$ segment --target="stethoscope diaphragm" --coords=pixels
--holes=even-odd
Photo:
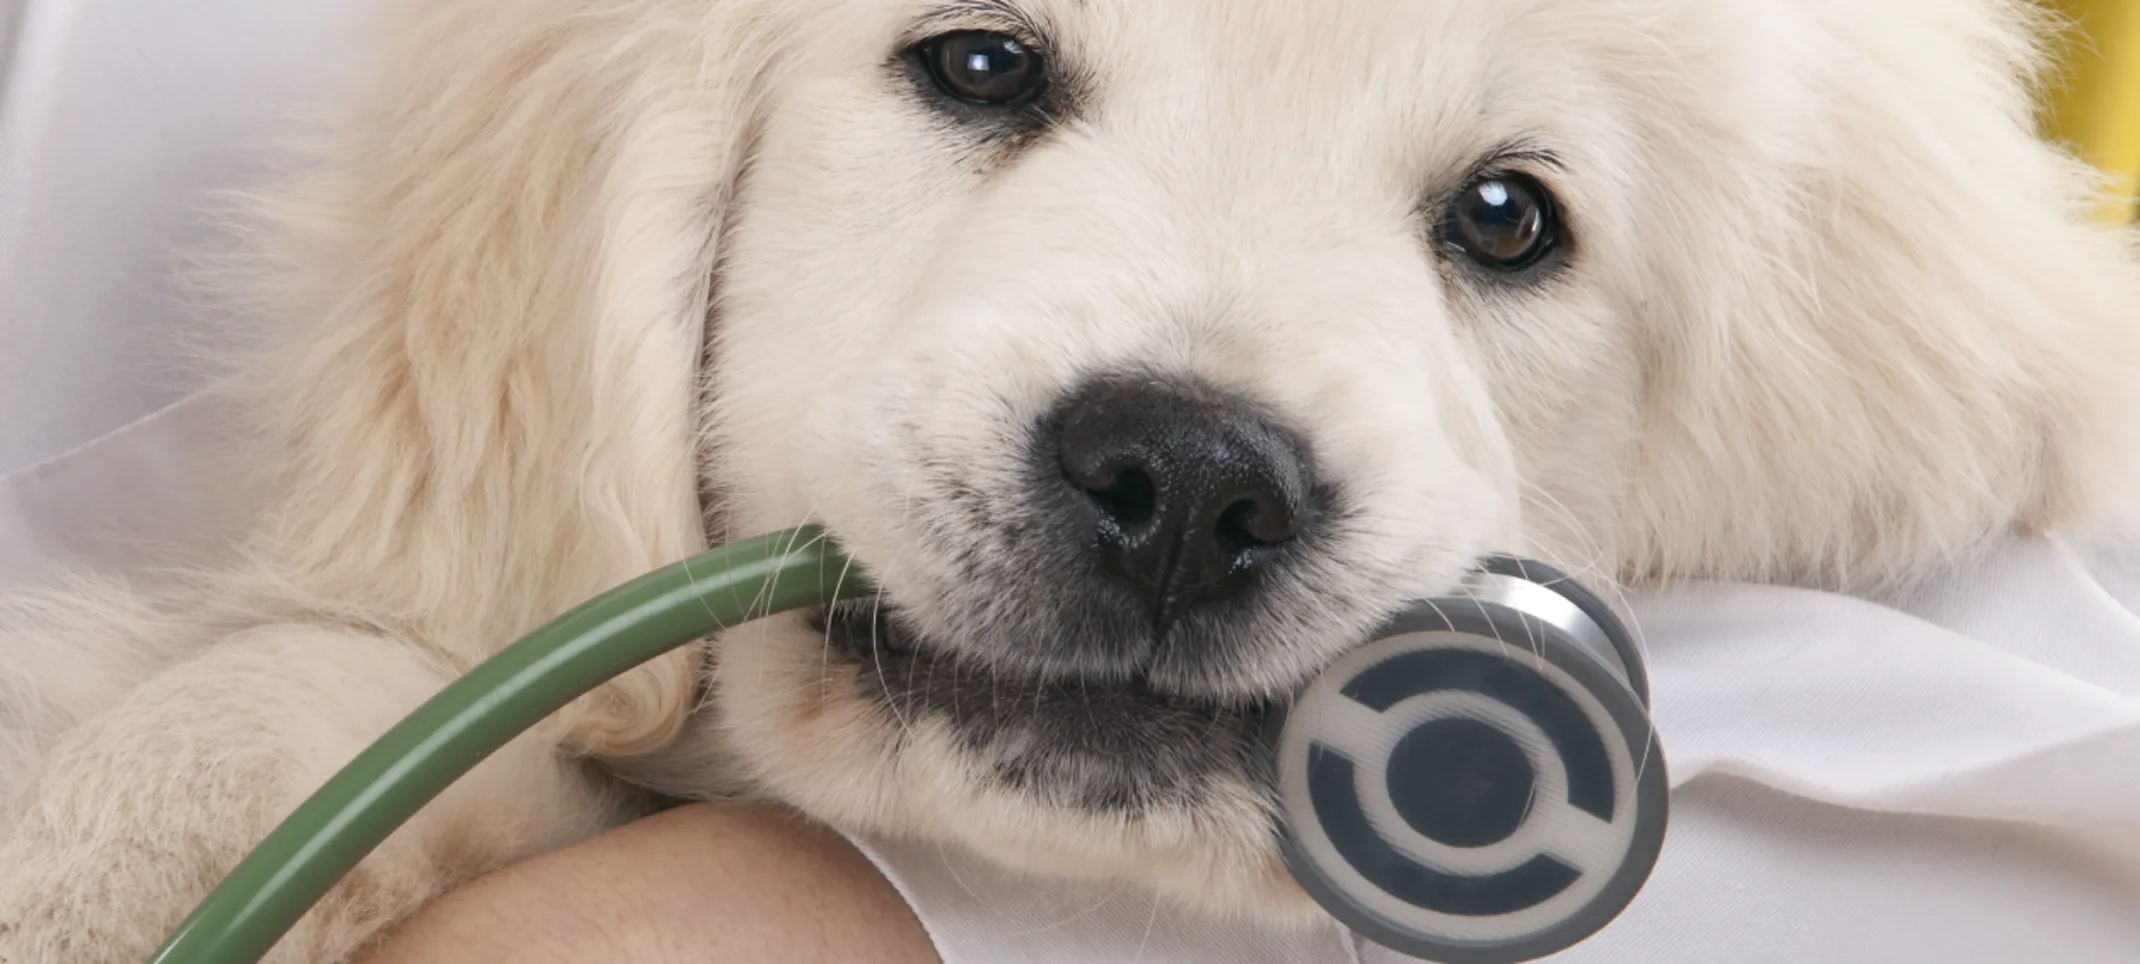
[[[1281,852],[1292,875],[1332,916],[1364,937],[1398,952],[1446,964],[1512,964],[1564,950],[1609,924],[1642,888],[1660,851],[1666,825],[1668,784],[1662,752],[1648,718],[1648,684],[1638,649],[1612,609],[1556,569],[1526,560],[1496,556],[1481,564],[1462,596],[1425,601],[1407,609],[1306,687],[1271,726],[1281,817]]]

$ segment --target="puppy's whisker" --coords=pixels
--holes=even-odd
[[[773,636],[778,620],[762,619],[756,621],[754,643],[763,650],[773,645]],[[793,536],[782,552],[788,554],[805,551],[816,547],[830,538],[827,534],[821,531],[811,535],[806,541]],[[818,676],[821,684],[829,678],[829,645],[821,645],[819,649],[820,663]],[[754,610],[767,602],[774,586],[769,582],[760,588],[752,606]],[[835,582],[836,587],[844,584],[853,560],[844,560],[841,571]],[[765,660],[759,660],[759,686],[765,685],[764,675],[769,669]],[[814,518],[817,512],[817,504],[812,502],[805,514],[804,518]],[[828,637],[825,642],[829,643],[829,622]]]
[[[1584,543],[1581,547],[1569,547],[1579,554],[1560,559],[1561,553],[1553,553],[1552,562],[1578,578],[1599,573],[1608,554],[1601,536],[1593,532],[1594,526],[1586,525],[1580,516],[1544,487],[1528,479],[1520,479],[1519,484],[1536,507],[1547,513],[1559,523],[1553,531],[1566,534]]]
[[[935,844],[941,866],[972,903],[968,906],[993,908],[997,906],[995,902],[985,898],[976,891],[958,871],[958,861],[953,859],[946,844],[939,839]]]
[[[819,672],[821,685],[829,690],[832,680],[831,666],[832,634],[833,628],[831,618],[824,620],[824,637],[819,648],[820,664]],[[839,598],[854,564],[850,556],[843,560],[841,571],[835,582],[834,598]],[[814,517],[817,510],[813,503],[808,517]],[[829,533],[820,533],[818,538],[829,540]]]
[[[884,597],[884,591],[880,590],[872,597],[869,644],[866,657],[878,678],[878,684],[887,694],[893,691],[885,674],[881,648],[889,642],[878,637],[880,627],[886,632],[894,631],[884,621],[882,605]],[[901,733],[910,738],[917,738],[917,731],[900,707],[902,699],[894,698],[883,701],[897,724]]]
[[[1088,906],[1066,917],[1036,927],[1006,933],[1005,937],[1031,937],[1068,927],[1092,916],[1121,897],[1132,886],[1127,882],[1120,882]]]
[[[1608,581],[1600,583],[1613,598],[1616,609],[1628,631],[1632,645],[1645,666],[1655,666],[1645,629],[1630,595],[1621,585]],[[1642,758],[1637,761],[1637,775],[1643,773],[1650,759],[1649,745],[1646,741]],[[1655,736],[1654,707],[1653,712],[1644,714],[1648,735]],[[1651,696],[1654,701],[1654,685]]]
[[[1142,964],[1144,957],[1148,950],[1151,938],[1161,911],[1162,902],[1155,897],[1151,901],[1151,910],[1146,927],[1138,945],[1137,950],[1133,958],[1134,964]]]

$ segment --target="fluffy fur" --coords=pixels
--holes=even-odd
[[[2127,520],[2140,485],[2140,285],[2126,232],[2093,224],[2094,178],[2031,133],[2040,22],[2009,0],[1022,0],[1016,5],[918,0],[386,0],[357,97],[328,120],[307,175],[257,197],[241,301],[270,324],[229,384],[254,417],[263,502],[238,559],[159,590],[81,580],[15,597],[0,626],[0,962],[138,961],[251,843],[351,753],[459,671],[578,599],[719,540],[809,521],[825,522],[929,647],[924,669],[1032,709],[989,720],[931,711],[795,618],[764,621],[632,673],[529,733],[405,827],[276,950],[276,961],[335,961],[456,881],[644,812],[641,792],[769,794],[841,827],[946,840],[1035,872],[1122,877],[1217,910],[1296,918],[1310,911],[1272,862],[1266,798],[1246,760],[1196,767],[1137,742],[1230,733],[1224,702],[1284,692],[1406,599],[1446,590],[1480,552],[1519,550],[1620,585],[1690,577],[1773,580],[1868,592],[1920,577],[2010,531],[2077,531]],[[1121,759],[1078,758],[1045,724],[1110,703],[1065,701],[1061,685],[1119,685],[1049,648],[1078,630],[1019,523],[1031,426],[1079,379],[1125,367],[1196,379],[1262,404],[1298,430],[1344,499],[1312,555],[1260,605],[1226,660],[1153,677],[1163,698],[1122,702]],[[1440,252],[1425,211],[1510,144],[1546,153],[1575,238],[1565,269],[1529,285],[1487,280]],[[1067,96],[1038,128],[1010,134],[934,106],[896,57],[921,22],[1042,32]]]

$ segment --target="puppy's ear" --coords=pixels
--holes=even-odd
[[[1971,0],[1959,3],[1795,4],[1738,59],[1764,68],[1679,103],[1685,163],[1661,203],[1686,217],[1644,306],[1653,334],[1645,446],[1630,494],[1632,567],[1645,575],[1709,574],[1851,586],[1889,584],[1971,551],[2006,531],[2086,529],[2118,519],[2140,500],[2140,289],[2130,232],[2100,220],[2099,177],[2036,136],[2033,90],[2044,24],[2031,3]]]
[[[259,205],[268,219],[254,273],[267,281],[277,322],[300,325],[245,373],[244,387],[265,418],[282,495],[259,549],[277,578],[302,599],[380,620],[468,665],[583,598],[703,547],[691,418],[714,252],[777,41],[770,0],[399,0],[388,5],[382,57],[364,65],[356,108],[316,150],[318,169]],[[681,653],[631,674],[575,708],[568,742],[590,751],[626,754],[667,739],[690,706],[695,671]]]

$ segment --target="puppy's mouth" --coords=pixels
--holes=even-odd
[[[1109,680],[1079,677],[1050,678],[987,667],[921,635],[892,607],[863,599],[812,612],[809,622],[821,635],[829,655],[852,666],[857,692],[882,707],[887,723],[908,731],[922,722],[944,722],[963,750],[984,762],[991,778],[1010,788],[1090,811],[1133,811],[1192,804],[1221,780],[1248,781],[1250,786],[1268,786],[1261,733],[1274,707],[1268,700],[1247,697],[1231,701],[1197,699],[1156,690],[1140,678]]]

